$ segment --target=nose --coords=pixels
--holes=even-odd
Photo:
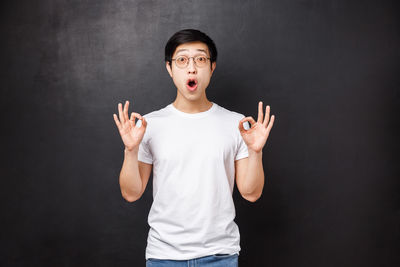
[[[191,73],[196,73],[197,71],[194,60],[194,58],[189,58],[188,66],[187,69],[188,67],[188,72]]]

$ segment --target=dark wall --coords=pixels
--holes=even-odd
[[[257,118],[258,100],[270,106],[277,119],[262,153],[266,181],[262,197],[255,204],[243,200],[235,187],[236,220],[241,232],[240,266],[399,266],[400,233],[399,128],[400,91],[399,62],[400,28],[396,1],[313,1],[309,0],[237,1],[154,1],[45,0],[41,1],[1,1],[1,28],[1,172],[1,266],[144,266],[148,226],[147,217],[152,201],[152,177],[142,198],[130,204],[121,197],[118,180],[123,158],[123,145],[112,116],[119,102],[131,100],[130,109],[143,114],[164,107],[175,99],[176,89],[165,68],[163,47],[170,36],[182,28],[197,28],[213,38],[219,51],[217,67],[207,91],[208,98],[226,108]]]

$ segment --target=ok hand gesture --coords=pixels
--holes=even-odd
[[[263,120],[263,105],[261,101],[259,103],[259,110],[257,123],[252,117],[246,117],[242,119],[239,123],[239,129],[244,141],[248,148],[256,152],[260,152],[264,146],[266,142],[274,122],[275,117],[273,114],[270,121],[269,115],[270,113],[270,108],[268,105],[266,108],[266,115]],[[243,124],[245,121],[249,121],[252,127],[248,130],[244,130]]]
[[[125,102],[124,110],[122,112],[122,104],[120,103],[118,104],[119,116],[119,121],[116,114],[113,114],[113,117],[118,129],[126,149],[130,151],[134,149],[138,149],[139,145],[143,138],[146,129],[147,123],[144,117],[143,117],[138,113],[132,112],[129,120],[128,112],[129,100]],[[135,117],[142,121],[141,127],[136,127],[135,122]]]

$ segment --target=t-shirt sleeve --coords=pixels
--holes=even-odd
[[[148,129],[147,129],[139,146],[138,155],[138,161],[144,162],[145,163],[152,164],[153,162],[153,158],[149,144],[148,140],[148,133],[149,135]],[[138,120],[138,122],[137,126],[140,127],[141,127],[141,120]],[[146,119],[148,118],[144,116]]]
[[[153,158],[151,153],[147,142],[145,141],[147,140],[142,139],[142,141],[139,146],[138,155],[138,161],[144,162],[145,163],[152,164],[153,162]]]
[[[237,132],[238,148],[236,153],[235,160],[238,160],[243,158],[248,157],[248,148],[242,137],[238,128],[237,126]],[[244,124],[245,129],[249,129],[248,124],[246,121]],[[245,117],[246,116],[242,116],[239,121]]]

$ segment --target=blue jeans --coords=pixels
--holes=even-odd
[[[146,267],[238,267],[238,254],[236,253],[231,255],[227,254],[216,254],[208,256],[201,257],[188,260],[168,260],[149,258],[146,262]]]

